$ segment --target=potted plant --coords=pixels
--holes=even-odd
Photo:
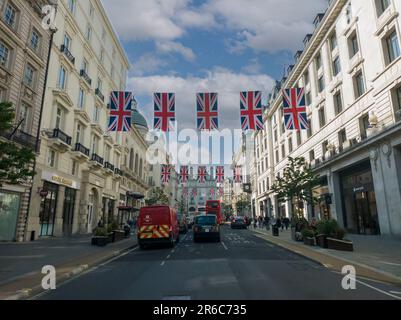
[[[341,227],[337,225],[332,231],[332,232],[327,239],[328,249],[343,251],[348,251],[352,252],[353,250],[353,242],[349,240],[344,239],[346,234],[345,230],[341,228]]]
[[[119,225],[116,220],[112,220],[109,224],[108,227],[108,231],[113,234],[111,235],[112,239],[112,242],[116,242],[120,241],[124,239],[125,234],[123,230],[120,230]]]
[[[301,231],[304,243],[305,244],[311,246],[315,246],[315,234],[314,230],[307,228],[306,228]]]
[[[106,246],[108,244],[109,240],[107,229],[104,227],[97,227],[91,240],[92,245],[102,246]]]
[[[322,220],[317,223],[316,228],[317,235],[316,236],[316,240],[318,245],[323,248],[328,248],[327,242],[327,238],[331,233],[331,231],[333,227],[333,223],[329,220]]]

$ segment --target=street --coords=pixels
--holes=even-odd
[[[372,299],[377,300],[401,298],[400,288],[381,283],[358,279],[356,290],[344,290],[341,285],[343,275],[337,274],[310,260],[271,244],[248,230],[232,230],[227,226],[222,226],[222,243],[192,243],[192,232],[181,236],[181,241],[174,249],[156,248],[143,251],[136,248],[109,262],[92,269],[87,272],[60,285],[53,291],[33,298],[35,299],[52,300],[88,299],[149,300],[239,300],[310,299]]]

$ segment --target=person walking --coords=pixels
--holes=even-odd
[[[278,229],[282,227],[282,221],[279,216],[276,221],[276,225]]]
[[[270,224],[269,226],[270,222],[270,218],[267,216],[265,216],[264,221],[265,226],[267,231],[271,230],[270,229]]]
[[[254,229],[257,229],[257,224],[258,222],[256,217],[254,217],[254,222],[253,220],[254,224]]]
[[[283,221],[284,224],[287,231],[289,229],[290,221],[291,220],[287,217],[285,217]]]

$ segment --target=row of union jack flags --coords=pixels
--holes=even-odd
[[[308,123],[304,88],[283,89],[283,103],[284,119],[287,130],[301,130],[310,128]],[[110,111],[108,131],[121,132],[126,132],[130,131],[132,118],[132,108],[133,94],[130,92],[120,92],[116,91],[111,93],[110,104]],[[259,91],[240,92],[240,118],[242,130],[264,130],[262,99],[262,93]],[[198,130],[219,130],[218,96],[218,93],[197,93],[196,100],[197,126]],[[154,129],[165,132],[174,130],[174,124],[176,119],[175,93],[154,93]]]
[[[212,187],[209,191],[209,199],[213,199],[217,196],[216,195],[219,197],[223,197],[224,195],[224,189],[222,188],[218,188],[216,194],[216,190],[213,188]],[[189,191],[187,187],[184,187],[182,193],[184,198],[188,198],[189,194]],[[191,192],[191,197],[193,198],[197,197],[198,193],[197,189],[195,188],[193,188]]]
[[[162,165],[161,176],[161,182],[166,184],[170,182],[173,169],[172,165]],[[202,184],[206,182],[208,174],[206,166],[199,166],[197,174],[197,182]],[[189,178],[189,166],[181,166],[179,174],[179,182],[183,184],[188,182]],[[216,168],[215,181],[218,183],[223,183],[225,176],[225,171],[224,166],[217,166]],[[242,173],[242,169],[240,166],[236,166],[233,171],[233,179],[235,183],[242,183],[243,179]]]

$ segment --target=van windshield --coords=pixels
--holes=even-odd
[[[204,225],[212,225],[216,224],[216,216],[200,216],[195,219],[195,224]]]

